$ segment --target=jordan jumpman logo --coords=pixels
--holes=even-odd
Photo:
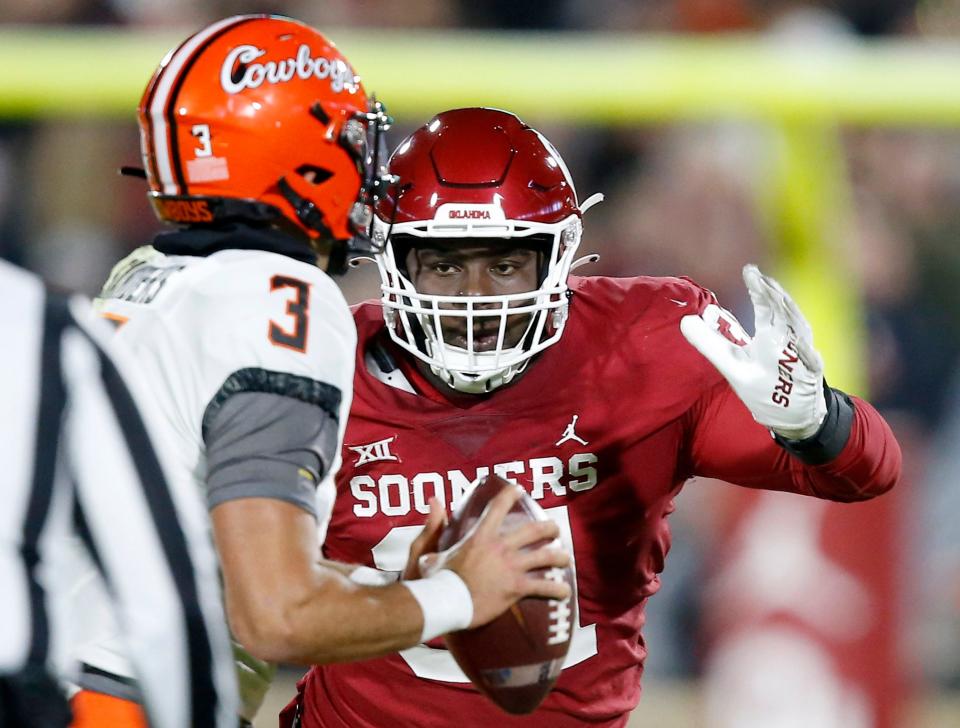
[[[585,446],[589,443],[578,436],[575,431],[575,426],[579,416],[579,415],[574,414],[572,420],[567,426],[561,438],[555,444],[556,447],[570,440],[573,440]]]

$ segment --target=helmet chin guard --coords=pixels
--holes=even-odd
[[[603,197],[593,196],[580,207],[573,184],[564,162],[549,141],[510,113],[491,109],[472,108],[443,112],[402,142],[393,155],[387,170],[397,180],[377,202],[373,231],[385,319],[391,338],[402,348],[428,365],[432,373],[454,390],[472,394],[488,393],[509,383],[525,370],[531,359],[559,340],[567,319],[569,296],[567,279],[581,239],[583,211]],[[412,247],[431,246],[431,240],[442,240],[442,246],[471,248],[487,243],[536,249],[540,256],[537,288],[526,292],[497,295],[439,295],[418,291],[407,269],[406,255]]]
[[[457,350],[456,347],[445,346],[441,357],[447,362],[447,366],[443,367],[432,363],[430,368],[434,375],[440,378],[452,389],[469,394],[482,394],[490,392],[512,381],[516,375],[522,372],[529,360],[503,368],[498,368],[485,372],[467,373],[470,368],[469,360],[471,355],[465,350]],[[491,355],[485,353],[475,354],[475,359],[480,360]],[[432,349],[431,342],[426,345]]]

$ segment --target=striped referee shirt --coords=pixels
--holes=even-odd
[[[71,617],[66,569],[72,544],[79,538],[101,573],[122,626],[152,728],[235,727],[238,708],[235,681],[214,556],[206,531],[203,507],[191,483],[170,480],[152,421],[134,406],[135,384],[123,359],[105,352],[104,340],[88,317],[85,301],[49,294],[35,277],[0,261],[0,528],[0,726],[65,726],[69,714],[53,678],[70,677],[75,668],[69,664]]]

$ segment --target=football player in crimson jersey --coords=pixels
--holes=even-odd
[[[638,701],[645,648],[641,635],[645,600],[657,591],[670,541],[667,517],[685,480],[696,475],[838,501],[866,500],[891,489],[900,474],[900,450],[888,426],[868,403],[826,386],[809,327],[787,293],[750,265],[743,274],[756,311],[757,331],[751,339],[706,289],[685,278],[572,277],[583,214],[593,200],[579,203],[566,165],[548,140],[506,111],[474,108],[443,112],[400,144],[388,166],[397,181],[377,205],[375,235],[385,246],[377,258],[382,278],[382,300],[355,308],[359,340],[353,400],[337,482],[338,494],[324,547],[327,557],[396,572],[404,568],[412,539],[422,530],[431,497],[455,508],[471,480],[492,472],[520,483],[557,523],[573,552],[580,612],[567,661],[556,686],[532,718],[507,716],[474,689],[438,640],[383,659],[311,668],[286,712],[306,728],[371,728],[389,723],[420,728],[511,726],[623,726]]]
[[[532,564],[568,564],[569,556],[558,547],[522,551],[525,545],[558,534],[555,524],[536,525],[501,538],[498,524],[520,492],[514,489],[496,502],[476,532],[453,550],[430,578],[387,586],[364,583],[364,570],[318,564],[320,546],[332,505],[340,445],[351,399],[356,331],[347,304],[326,271],[340,272],[351,247],[370,251],[371,205],[382,177],[375,150],[389,119],[368,97],[349,63],[323,35],[302,23],[276,16],[238,16],[219,21],[191,36],[166,56],[148,85],[138,110],[149,197],[160,219],[180,226],[118,263],[100,296],[100,312],[118,324],[117,339],[133,351],[167,423],[183,470],[194,478],[206,499],[222,567],[228,620],[240,646],[244,719],[251,719],[269,680],[270,668],[259,660],[310,663],[379,656],[454,629],[491,620],[524,594],[565,597],[568,587],[527,575]],[[74,700],[76,725],[118,728],[142,723],[130,701],[137,693],[121,644],[110,638],[96,585],[80,576],[79,612],[88,632],[78,654],[84,665],[80,693]],[[189,675],[170,675],[171,680],[191,681]]]

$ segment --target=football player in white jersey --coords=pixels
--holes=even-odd
[[[499,524],[518,494],[512,491],[496,502],[476,532],[456,549],[430,577],[396,584],[375,583],[373,570],[318,562],[335,490],[333,480],[351,400],[356,334],[348,306],[326,271],[341,272],[351,251],[371,244],[367,233],[374,199],[383,182],[376,149],[389,120],[378,103],[369,101],[349,62],[318,31],[288,18],[262,16],[232,16],[192,35],[163,59],[138,106],[147,194],[159,218],[178,226],[117,264],[100,296],[99,311],[118,325],[118,339],[132,349],[176,441],[181,467],[189,470],[205,492],[222,569],[228,621],[240,646],[244,719],[251,720],[270,679],[266,661],[310,663],[362,659],[402,649],[448,631],[485,623],[525,595],[566,598],[566,586],[526,575],[530,569],[567,563],[568,556],[557,548],[524,549],[528,544],[558,536],[553,524],[531,524],[501,538]],[[83,691],[75,698],[76,726],[142,726],[133,703],[138,697],[119,644],[106,641],[96,593],[81,597],[91,639],[81,649]],[[428,551],[442,524],[443,511],[434,504],[430,524],[414,552]],[[406,574],[419,575],[413,563]]]

